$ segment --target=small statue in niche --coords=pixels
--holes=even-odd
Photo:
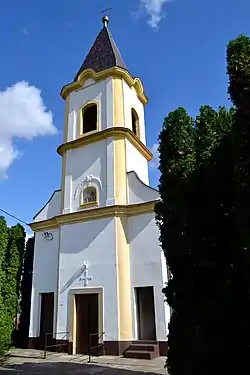
[[[83,202],[84,204],[91,203],[93,203],[97,201],[97,198],[96,189],[92,187],[87,189],[84,192],[83,199],[84,197]]]

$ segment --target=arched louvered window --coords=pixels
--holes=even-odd
[[[139,137],[139,117],[137,113],[133,107],[131,111],[132,125],[132,130],[134,134],[138,137]]]
[[[82,134],[85,134],[97,130],[98,112],[98,107],[96,103],[91,103],[83,107],[81,115],[82,115]]]

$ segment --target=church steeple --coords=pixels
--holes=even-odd
[[[107,26],[108,26],[109,20],[108,16],[104,16],[102,20],[104,26],[98,35],[95,41],[83,63],[76,75],[73,82],[76,82],[80,74],[87,69],[91,69],[97,73],[111,68],[118,67],[123,69],[128,70],[115,42]]]
[[[137,174],[143,183],[148,185],[149,181],[148,174],[148,161],[152,159],[152,154],[146,145],[146,138],[144,114],[144,107],[148,101],[140,79],[132,77],[125,64],[108,28],[108,18],[106,14],[103,18],[103,27],[96,39],[73,82],[63,87],[61,94],[66,101],[65,114],[64,142],[58,149],[58,153],[63,156],[62,191],[62,212],[67,213],[85,209],[77,198],[78,185],[87,178],[93,177],[99,186],[96,194],[98,205],[102,207],[117,204],[128,204],[128,193],[127,173],[133,171]]]

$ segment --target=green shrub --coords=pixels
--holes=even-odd
[[[11,345],[11,339],[12,325],[9,317],[6,311],[5,312],[5,308],[0,306],[0,363],[2,363],[7,359],[9,350]]]

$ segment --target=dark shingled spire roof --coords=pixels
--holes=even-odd
[[[111,34],[105,25],[104,26],[97,37],[90,51],[79,70],[74,79],[76,81],[81,73],[85,70],[90,69],[94,70],[96,73],[111,68],[115,67],[119,67],[128,70],[117,47]]]

